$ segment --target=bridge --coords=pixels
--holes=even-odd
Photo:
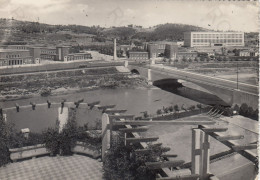
[[[258,108],[258,98],[259,100],[258,91],[258,86],[248,84],[225,79],[214,77],[209,76],[177,69],[173,67],[166,66],[159,64],[140,65],[134,64],[129,64],[125,64],[131,72],[135,72],[148,79],[148,81],[153,82],[160,80],[169,79],[174,79],[178,80],[178,79],[190,82],[196,84],[214,94],[220,98],[229,105],[246,103],[254,109]]]

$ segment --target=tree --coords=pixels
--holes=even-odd
[[[146,180],[155,179],[155,176],[158,170],[151,170],[144,164],[147,162],[154,162],[164,160],[161,157],[162,153],[166,152],[170,149],[162,147],[162,145],[150,145],[146,148],[149,150],[147,153],[136,153],[135,151],[139,146],[125,146],[123,140],[119,137],[123,134],[119,134],[114,136],[112,143],[112,145],[106,154],[103,162],[104,174],[105,179],[117,180],[121,179],[138,180]]]
[[[173,106],[170,106],[169,109],[170,112],[173,112]]]
[[[174,108],[175,112],[179,112],[179,107],[176,103],[176,105],[174,105]]]
[[[164,113],[168,113],[169,110],[168,107],[163,107],[163,109]]]

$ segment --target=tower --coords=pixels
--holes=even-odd
[[[70,46],[58,46],[56,47],[57,59],[59,61],[64,61],[64,58],[65,60],[68,54],[69,54],[69,50]]]
[[[113,59],[114,61],[117,60],[117,56],[116,45],[116,38],[114,38],[114,54]]]

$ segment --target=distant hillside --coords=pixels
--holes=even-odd
[[[134,35],[133,38],[139,39],[147,41],[167,40],[173,40],[178,41],[176,40],[181,40],[185,37],[183,37],[183,33],[187,31],[208,31],[208,29],[203,28],[195,26],[182,24],[170,24],[166,23],[168,24],[157,25],[153,32],[141,32]]]
[[[178,24],[163,24],[152,27],[148,29],[138,27],[139,29],[134,28],[136,27],[121,27],[105,28],[97,26],[68,25],[52,25],[36,22],[22,21],[2,18],[0,21],[0,40],[11,41],[24,41],[30,43],[45,43],[50,44],[66,42],[67,43],[73,42],[77,43],[81,37],[78,38],[79,34],[89,36],[93,35],[92,42],[99,42],[103,43],[115,37],[117,38],[119,44],[130,44],[134,40],[150,41],[165,40],[174,40],[174,41],[183,39],[183,33],[186,31],[206,31],[207,29],[190,25]]]

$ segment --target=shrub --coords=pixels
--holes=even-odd
[[[200,104],[195,105],[197,106],[197,108],[201,109],[202,107],[202,105]]]
[[[246,116],[248,115],[248,108],[249,108],[247,104],[245,103],[244,103],[240,106],[239,113],[240,114]]]
[[[26,146],[30,146],[38,144],[42,144],[43,142],[43,135],[40,133],[34,133],[30,132],[28,138],[25,138],[23,133],[19,132],[20,133],[13,132],[12,133],[9,140],[9,148],[20,148]]]
[[[193,105],[192,105],[187,109],[191,110],[195,110],[196,107]]]
[[[43,141],[45,144],[46,149],[53,155],[55,155],[59,153],[60,146],[59,145],[59,135],[58,128],[48,128],[47,130],[43,131]]]
[[[72,154],[71,149],[75,147],[76,143],[77,132],[76,115],[76,108],[71,108],[69,112],[69,117],[68,121],[65,125],[62,131],[59,136],[59,141],[60,145],[61,155],[70,155]]]
[[[162,114],[162,110],[160,109],[158,109],[156,113],[158,114],[156,115],[158,115]]]
[[[68,121],[65,125],[63,129],[59,134],[59,130],[57,125],[55,128],[49,128],[45,131],[43,133],[43,138],[47,149],[54,155],[58,154],[60,151],[61,155],[68,155],[72,154],[71,149],[75,146],[76,142],[77,135],[78,135],[77,131],[78,131],[76,124],[76,119],[75,121],[76,115],[76,109],[72,109],[72,107],[70,112],[69,110],[69,117]]]
[[[149,145],[148,148],[149,149],[148,153],[135,153],[135,149],[139,147],[133,146],[125,146],[123,140],[117,137],[118,140],[113,140],[113,145],[105,156],[103,167],[104,169],[104,176],[106,179],[117,180],[121,179],[142,180],[147,180],[154,179],[157,172],[156,170],[149,170],[145,164],[147,162],[155,162],[159,160],[162,160],[160,156],[164,152],[168,151],[168,149],[164,148],[160,145]]]
[[[10,162],[11,161],[10,158],[10,153],[8,149],[8,142],[10,133],[10,129],[6,123],[5,122],[1,114],[0,115],[0,167]]]
[[[239,107],[236,103],[235,106],[234,105],[233,110],[239,113],[240,108]]]

